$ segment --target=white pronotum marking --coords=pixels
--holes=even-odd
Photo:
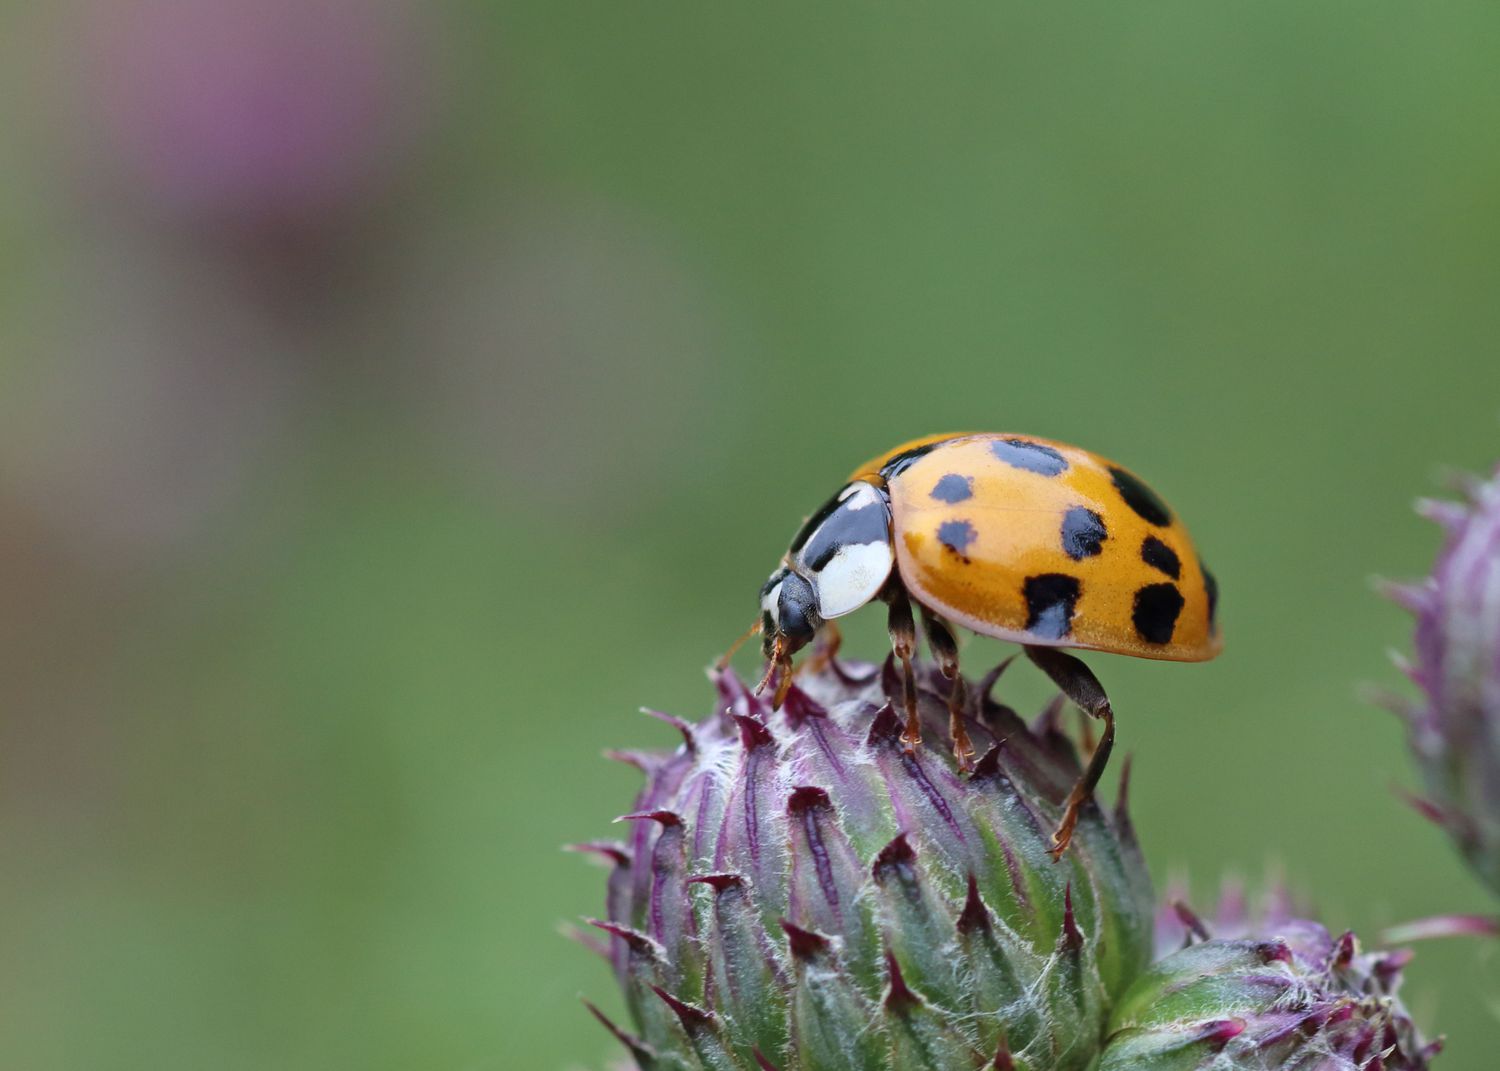
[[[825,618],[834,618],[852,612],[873,599],[886,581],[894,562],[894,557],[888,541],[843,546],[813,580],[818,597],[820,614]]]
[[[848,614],[870,601],[881,589],[895,561],[888,534],[888,514],[884,498],[874,486],[861,480],[850,484],[840,493],[838,510],[826,520],[819,531],[836,524],[833,530],[847,539],[846,532],[879,532],[879,538],[870,541],[844,543],[820,570],[801,570],[813,584],[819,601],[819,612],[823,618],[828,619]],[[879,517],[851,521],[850,514],[863,514],[867,510],[877,510]]]

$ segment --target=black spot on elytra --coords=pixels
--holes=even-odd
[[[968,520],[944,521],[939,527],[937,534],[939,541],[950,550],[961,556],[965,556],[967,548],[978,535]]]
[[[1169,582],[1144,586],[1136,592],[1134,600],[1133,622],[1140,637],[1148,643],[1163,645],[1171,642],[1177,618],[1184,603],[1183,596],[1175,585]]]
[[[1175,579],[1180,579],[1180,560],[1171,547],[1154,536],[1148,536],[1144,541],[1141,548],[1141,558],[1144,563]]]
[[[1061,527],[1061,540],[1064,551],[1075,561],[1100,554],[1103,542],[1107,537],[1107,530],[1102,517],[1097,513],[1083,507],[1072,507],[1064,515]]]
[[[1050,477],[1057,476],[1068,469],[1069,464],[1062,454],[1052,447],[1022,439],[1005,439],[991,442],[991,450],[998,459],[1016,468]]]
[[[1077,578],[1064,574],[1043,574],[1026,578],[1022,589],[1028,611],[1026,629],[1040,638],[1055,640],[1065,638],[1070,632],[1075,607],[1081,591],[1081,585]]]
[[[1111,466],[1108,471],[1115,486],[1128,506],[1141,517],[1153,525],[1166,526],[1172,522],[1172,512],[1153,490],[1137,477],[1125,470]]]
[[[936,500],[952,504],[967,500],[972,496],[972,479],[955,473],[950,473],[945,475],[935,484],[930,493],[931,497]]]
[[[1207,597],[1210,630],[1217,631],[1216,618],[1216,613],[1219,594],[1218,581],[1205,565],[1202,570]]]

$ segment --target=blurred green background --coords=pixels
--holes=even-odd
[[[602,876],[558,845],[610,833],[636,782],[600,749],[671,744],[671,731],[634,713],[641,704],[698,716],[711,702],[702,669],[750,620],[757,588],[797,524],[856,463],[907,437],[957,427],[1023,431],[1082,443],[1138,469],[1189,519],[1222,584],[1226,655],[1202,668],[1097,658],[1136,760],[1136,820],[1158,877],[1187,872],[1202,896],[1225,869],[1256,879],[1278,866],[1337,929],[1491,906],[1450,850],[1391,790],[1411,781],[1399,725],[1359,697],[1360,682],[1396,683],[1385,650],[1406,644],[1407,619],[1369,591],[1370,576],[1419,574],[1438,539],[1408,508],[1444,466],[1485,469],[1500,455],[1500,73],[1493,3],[1290,2],[1061,5],[399,3],[394,0],[69,1],[0,14],[0,532],[3,777],[0,781],[0,1066],[11,1069],[598,1068],[612,1045],[577,1005],[580,991],[616,1007],[607,970],[557,931],[602,906]],[[1449,1034],[1448,1071],[1494,1067],[1500,976],[1489,945],[1438,942],[1421,948],[1405,993],[1430,1032]],[[879,612],[856,621],[850,648],[881,653]],[[1047,695],[1032,673],[1008,685],[1024,709]],[[1005,653],[987,640],[965,651],[978,669]]]

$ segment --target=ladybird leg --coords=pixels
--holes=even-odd
[[[901,740],[908,752],[914,751],[922,742],[915,681],[912,663],[916,646],[916,631],[910,601],[904,588],[895,584],[888,596],[889,606],[888,629],[893,652],[902,665],[903,679],[903,695],[906,718]]]
[[[1025,650],[1029,658],[1048,675],[1066,696],[1086,713],[1104,723],[1102,735],[1090,758],[1086,769],[1069,794],[1049,851],[1055,860],[1059,859],[1069,846],[1083,804],[1090,799],[1101,778],[1109,760],[1115,738],[1115,721],[1110,702],[1099,680],[1080,659],[1053,648],[1027,646]]]
[[[961,771],[968,772],[973,768],[974,750],[964,723],[964,714],[967,704],[966,684],[959,671],[957,642],[949,626],[918,602],[930,649],[944,676],[950,683],[949,701],[950,731],[954,756]]]

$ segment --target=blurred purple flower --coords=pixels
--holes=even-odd
[[[108,142],[125,170],[156,201],[174,215],[223,223],[319,222],[325,213],[346,211],[382,188],[427,102],[413,11],[378,0],[148,0],[95,5],[88,14],[98,54],[98,65],[84,72]]]
[[[1467,502],[1424,501],[1418,511],[1443,526],[1447,536],[1429,577],[1416,585],[1386,585],[1389,595],[1416,614],[1413,662],[1397,661],[1423,692],[1423,701],[1412,703],[1389,697],[1386,702],[1404,716],[1423,785],[1423,797],[1416,801],[1420,810],[1448,832],[1474,871],[1500,895],[1500,475],[1487,481],[1473,479],[1466,483]]]
[[[34,357],[9,369],[0,404],[0,491],[11,500],[13,511],[31,514],[51,547],[113,570],[180,552],[230,517],[257,472],[287,446],[301,384],[298,356],[276,327],[252,305],[236,300],[232,282],[202,263],[181,264],[148,242],[120,245],[94,239],[87,258],[74,256],[66,315],[53,318],[48,330],[29,340]],[[259,515],[263,519],[272,507],[263,502]]]

